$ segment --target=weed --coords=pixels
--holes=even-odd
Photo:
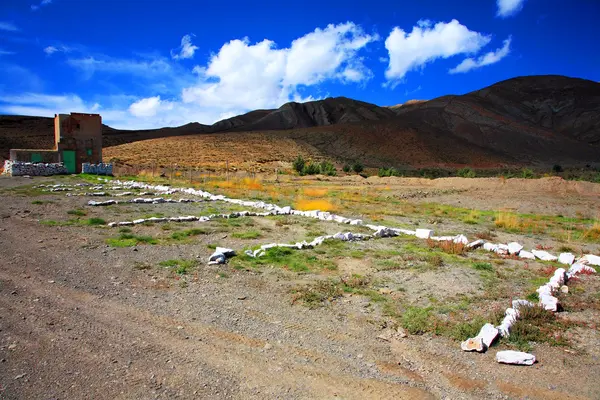
[[[335,210],[336,206],[327,200],[314,200],[298,199],[295,205],[296,209],[305,211],[310,210],[330,211]]]
[[[475,270],[492,272],[494,271],[493,267],[490,263],[480,262],[475,262],[477,263],[473,263],[472,266]]]
[[[209,233],[205,230],[200,228],[191,228],[193,229],[189,229],[181,231],[173,232],[171,235],[171,239],[181,241],[193,236],[203,235]]]
[[[212,244],[207,244],[207,248],[211,249],[215,250],[213,249],[216,249],[217,245],[215,244],[214,244],[210,243]]]
[[[110,238],[105,240],[107,244],[113,247],[131,247],[135,246],[139,244],[148,244],[153,245],[158,243],[158,241],[150,236],[140,236],[129,233],[122,233],[116,238]]]
[[[344,291],[350,292],[354,289],[364,288],[364,287],[368,286],[371,281],[370,277],[358,275],[359,274],[353,274],[352,276],[347,278],[341,277],[340,279],[344,287]]]
[[[240,232],[233,232],[232,237],[240,239],[254,239],[262,237],[261,233],[255,230],[248,230],[250,231]]]
[[[427,239],[427,244],[429,248],[439,249],[448,254],[463,255],[468,251],[468,247],[464,244],[460,242],[456,243],[450,240],[446,241],[436,241],[431,239]]]
[[[87,213],[83,210],[79,209],[72,209],[74,210],[69,210],[68,209],[67,214],[71,215],[82,216],[86,216]]]
[[[229,278],[229,275],[227,273],[220,271],[222,272],[218,272],[217,274],[219,278]]]
[[[91,217],[93,218],[89,218],[86,222],[87,225],[97,226],[98,225],[106,225],[106,221],[104,219],[96,217]]]
[[[491,231],[487,230],[489,231],[485,231],[476,233],[475,234],[474,236],[479,239],[491,241],[492,240],[496,237],[496,234]]]
[[[478,224],[480,221],[481,214],[479,212],[475,211],[471,211],[467,217],[463,218],[463,222],[467,224]]]
[[[401,323],[402,327],[406,329],[410,334],[422,334],[429,330],[431,326],[430,313],[431,310],[428,308],[424,308],[412,306],[405,310],[402,314],[401,319]]]
[[[147,270],[152,268],[151,265],[150,265],[146,263],[136,261],[134,264],[133,268],[137,270]]]
[[[172,225],[168,224],[162,224],[161,227],[162,230],[167,231],[168,231],[173,229]]]
[[[131,233],[132,231],[131,229],[126,227],[123,227],[119,229],[119,233]]]
[[[193,269],[197,264],[196,260],[171,259],[169,260],[161,261],[158,265],[165,267],[174,268],[175,273],[180,274],[178,275],[183,275],[187,274],[189,270]]]
[[[300,301],[311,310],[325,305],[325,301],[331,301],[342,296],[343,291],[339,283],[331,280],[319,281],[311,285],[295,289],[293,292],[293,296],[292,303]]]
[[[555,337],[553,332],[557,327],[557,320],[554,314],[537,306],[532,307],[520,307],[520,318],[512,325],[510,335],[508,338],[508,342],[516,346],[519,350],[526,351],[530,351],[532,342],[540,343],[544,342],[556,345],[565,344],[563,339]]]

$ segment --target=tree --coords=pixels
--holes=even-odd
[[[356,161],[352,166],[352,170],[357,174],[363,171],[364,169],[363,165],[358,161]]]
[[[297,172],[301,174],[303,171],[305,167],[305,161],[301,155],[300,155],[294,160],[293,165],[293,167]]]

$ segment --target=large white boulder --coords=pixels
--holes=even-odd
[[[543,261],[555,261],[559,258],[543,250],[532,250],[533,255],[537,258]]]
[[[558,258],[558,262],[562,263],[563,264],[572,265],[575,259],[575,256],[571,253],[561,253]]]
[[[514,255],[519,254],[519,253],[523,248],[523,246],[516,242],[512,242],[508,243],[508,250],[509,254]]]
[[[422,239],[427,239],[431,237],[433,233],[433,231],[429,229],[416,229],[416,231],[415,236]]]
[[[593,254],[588,254],[581,257],[578,261],[579,263],[595,265],[596,266],[600,266],[600,256],[592,255]]]
[[[534,355],[527,353],[509,350],[497,352],[496,357],[496,361],[499,363],[519,365],[532,365],[537,361]]]
[[[535,255],[531,252],[523,250],[521,250],[518,255],[520,258],[527,259],[535,260]]]

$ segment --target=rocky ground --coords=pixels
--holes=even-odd
[[[240,257],[223,266],[206,266],[206,260],[215,245],[241,249],[272,241],[296,241],[315,232],[333,233],[340,228],[334,224],[290,218],[252,218],[222,223],[135,226],[129,233],[88,222],[93,218],[114,221],[152,215],[172,216],[232,211],[231,207],[220,203],[141,205],[126,204],[104,208],[86,207],[89,197],[43,192],[30,186],[54,181],[72,184],[83,181],[71,178],[0,178],[0,399],[95,398],[310,398],[585,399],[598,398],[600,363],[598,321],[599,276],[583,276],[572,294],[588,306],[565,312],[569,344],[533,343],[531,350],[540,362],[530,367],[499,365],[493,360],[497,350],[514,347],[504,341],[483,354],[462,353],[457,339],[430,331],[415,335],[402,328],[402,310],[413,304],[439,308],[439,303],[453,303],[462,291],[471,296],[466,315],[477,312],[484,300],[503,303],[529,290],[507,277],[510,271],[548,267],[515,260],[490,260],[488,254],[472,253],[465,260],[443,257],[444,265],[437,269],[426,268],[427,261],[404,257],[392,251],[418,246],[398,239],[384,239],[306,254],[310,269],[297,271],[286,265],[255,265]],[[569,215],[594,212],[598,201],[584,188],[583,193],[571,190],[568,197],[554,189],[526,192],[500,186],[491,197],[486,186],[472,181],[467,185],[395,184],[384,181],[365,186],[392,186],[385,194],[418,208],[427,200],[485,210],[509,206],[527,213],[542,198],[542,207]],[[308,307],[294,295],[299,287],[354,274],[371,277],[372,286],[362,292],[349,290],[339,297],[323,300],[317,307]],[[431,215],[387,215],[401,225],[411,219],[424,225],[434,224],[436,230],[481,229],[443,216],[431,222]],[[490,261],[506,291],[493,298],[484,296],[488,289],[483,278],[467,266],[476,261]],[[518,239],[525,244],[542,240],[549,245],[559,246],[556,237],[496,232],[502,240]],[[153,238],[158,242],[125,247],[114,246],[121,233]],[[190,269],[179,274],[169,260],[189,261]],[[588,241],[572,244],[598,254],[598,242]],[[336,180],[314,184],[329,186],[342,185],[354,190],[362,186]],[[385,312],[383,305],[400,306],[398,314]],[[382,269],[386,257],[402,265]],[[370,217],[350,204],[354,216]],[[201,227],[202,233],[172,235]],[[315,264],[333,263],[330,269]]]

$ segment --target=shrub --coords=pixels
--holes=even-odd
[[[356,174],[360,173],[364,170],[364,166],[358,161],[357,161],[352,165],[352,169]]]
[[[302,173],[305,167],[305,161],[301,155],[300,155],[294,160],[293,164],[293,168],[299,173]]]
[[[314,163],[310,163],[306,165],[305,165],[302,171],[302,174],[305,175],[314,175],[319,173],[320,171],[320,167],[318,164]]]
[[[321,174],[329,176],[333,176],[337,175],[337,171],[335,167],[332,163],[327,161],[323,161],[320,165],[320,172]]]
[[[531,169],[527,168],[523,168],[521,172],[521,177],[526,179],[530,179],[534,178],[534,173]]]
[[[348,173],[351,171],[351,166],[348,164],[344,164],[343,168],[343,172]]]
[[[560,173],[564,171],[561,165],[556,164],[552,167],[552,171],[555,173]]]
[[[422,334],[426,332],[430,327],[430,313],[429,309],[417,307],[410,307],[402,314],[401,323],[402,327],[406,329],[410,334]]]
[[[396,172],[396,169],[392,167],[388,168],[379,168],[378,175],[379,177],[383,177],[398,176],[399,174],[397,170]]]
[[[470,168],[467,167],[460,169],[457,171],[457,175],[460,177],[467,178],[472,178],[476,177],[476,173]]]
[[[105,225],[106,223],[105,219],[94,217],[88,219],[87,222],[88,225]]]
[[[489,263],[481,262],[477,262],[472,264],[473,268],[480,271],[485,271],[492,272],[493,270],[493,268],[491,264]]]

